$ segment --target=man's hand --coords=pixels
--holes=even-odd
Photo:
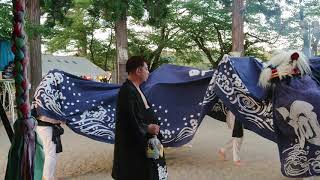
[[[158,135],[158,134],[160,130],[160,126],[155,124],[149,124],[148,127],[148,133],[154,135]]]

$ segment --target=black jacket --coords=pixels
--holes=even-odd
[[[116,115],[115,143],[114,150],[114,159],[112,173],[112,177],[117,180],[146,180],[157,179],[157,172],[152,164],[151,159],[146,158],[146,148],[147,140],[152,136],[147,133],[147,126],[150,124],[159,124],[152,109],[146,109],[140,94],[131,81],[127,80],[121,87],[118,95]]]

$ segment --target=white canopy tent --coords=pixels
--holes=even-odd
[[[67,56],[60,56],[46,55],[42,55],[42,76],[46,75],[50,70],[54,69],[58,69],[74,75],[84,77],[84,76],[89,77],[93,79],[97,79],[97,77],[101,76],[105,77],[106,76],[110,76],[110,72],[107,72],[97,66],[87,59],[83,57]]]

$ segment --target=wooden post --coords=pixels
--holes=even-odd
[[[115,25],[116,42],[117,60],[116,72],[117,78],[117,83],[123,83],[127,77],[127,74],[125,70],[126,61],[128,60],[128,46],[127,27],[127,20],[126,15],[125,15],[118,19]]]
[[[30,79],[31,88],[29,93],[30,97],[31,102],[32,101],[34,93],[42,78],[42,71],[41,50],[41,38],[40,34],[35,33],[34,32],[32,37],[28,37],[30,57],[30,65],[28,70],[30,71],[28,75],[30,75],[29,79]],[[27,19],[35,26],[39,26],[40,24],[40,0],[34,0],[30,1],[31,0],[27,1],[26,9],[27,11]]]
[[[232,17],[232,53],[230,53],[244,55],[244,34],[243,29],[244,25],[243,14],[244,4],[244,0],[233,0]]]

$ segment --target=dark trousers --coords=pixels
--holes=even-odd
[[[243,137],[243,125],[239,120],[235,119],[233,130],[232,135],[232,137],[240,138]]]

